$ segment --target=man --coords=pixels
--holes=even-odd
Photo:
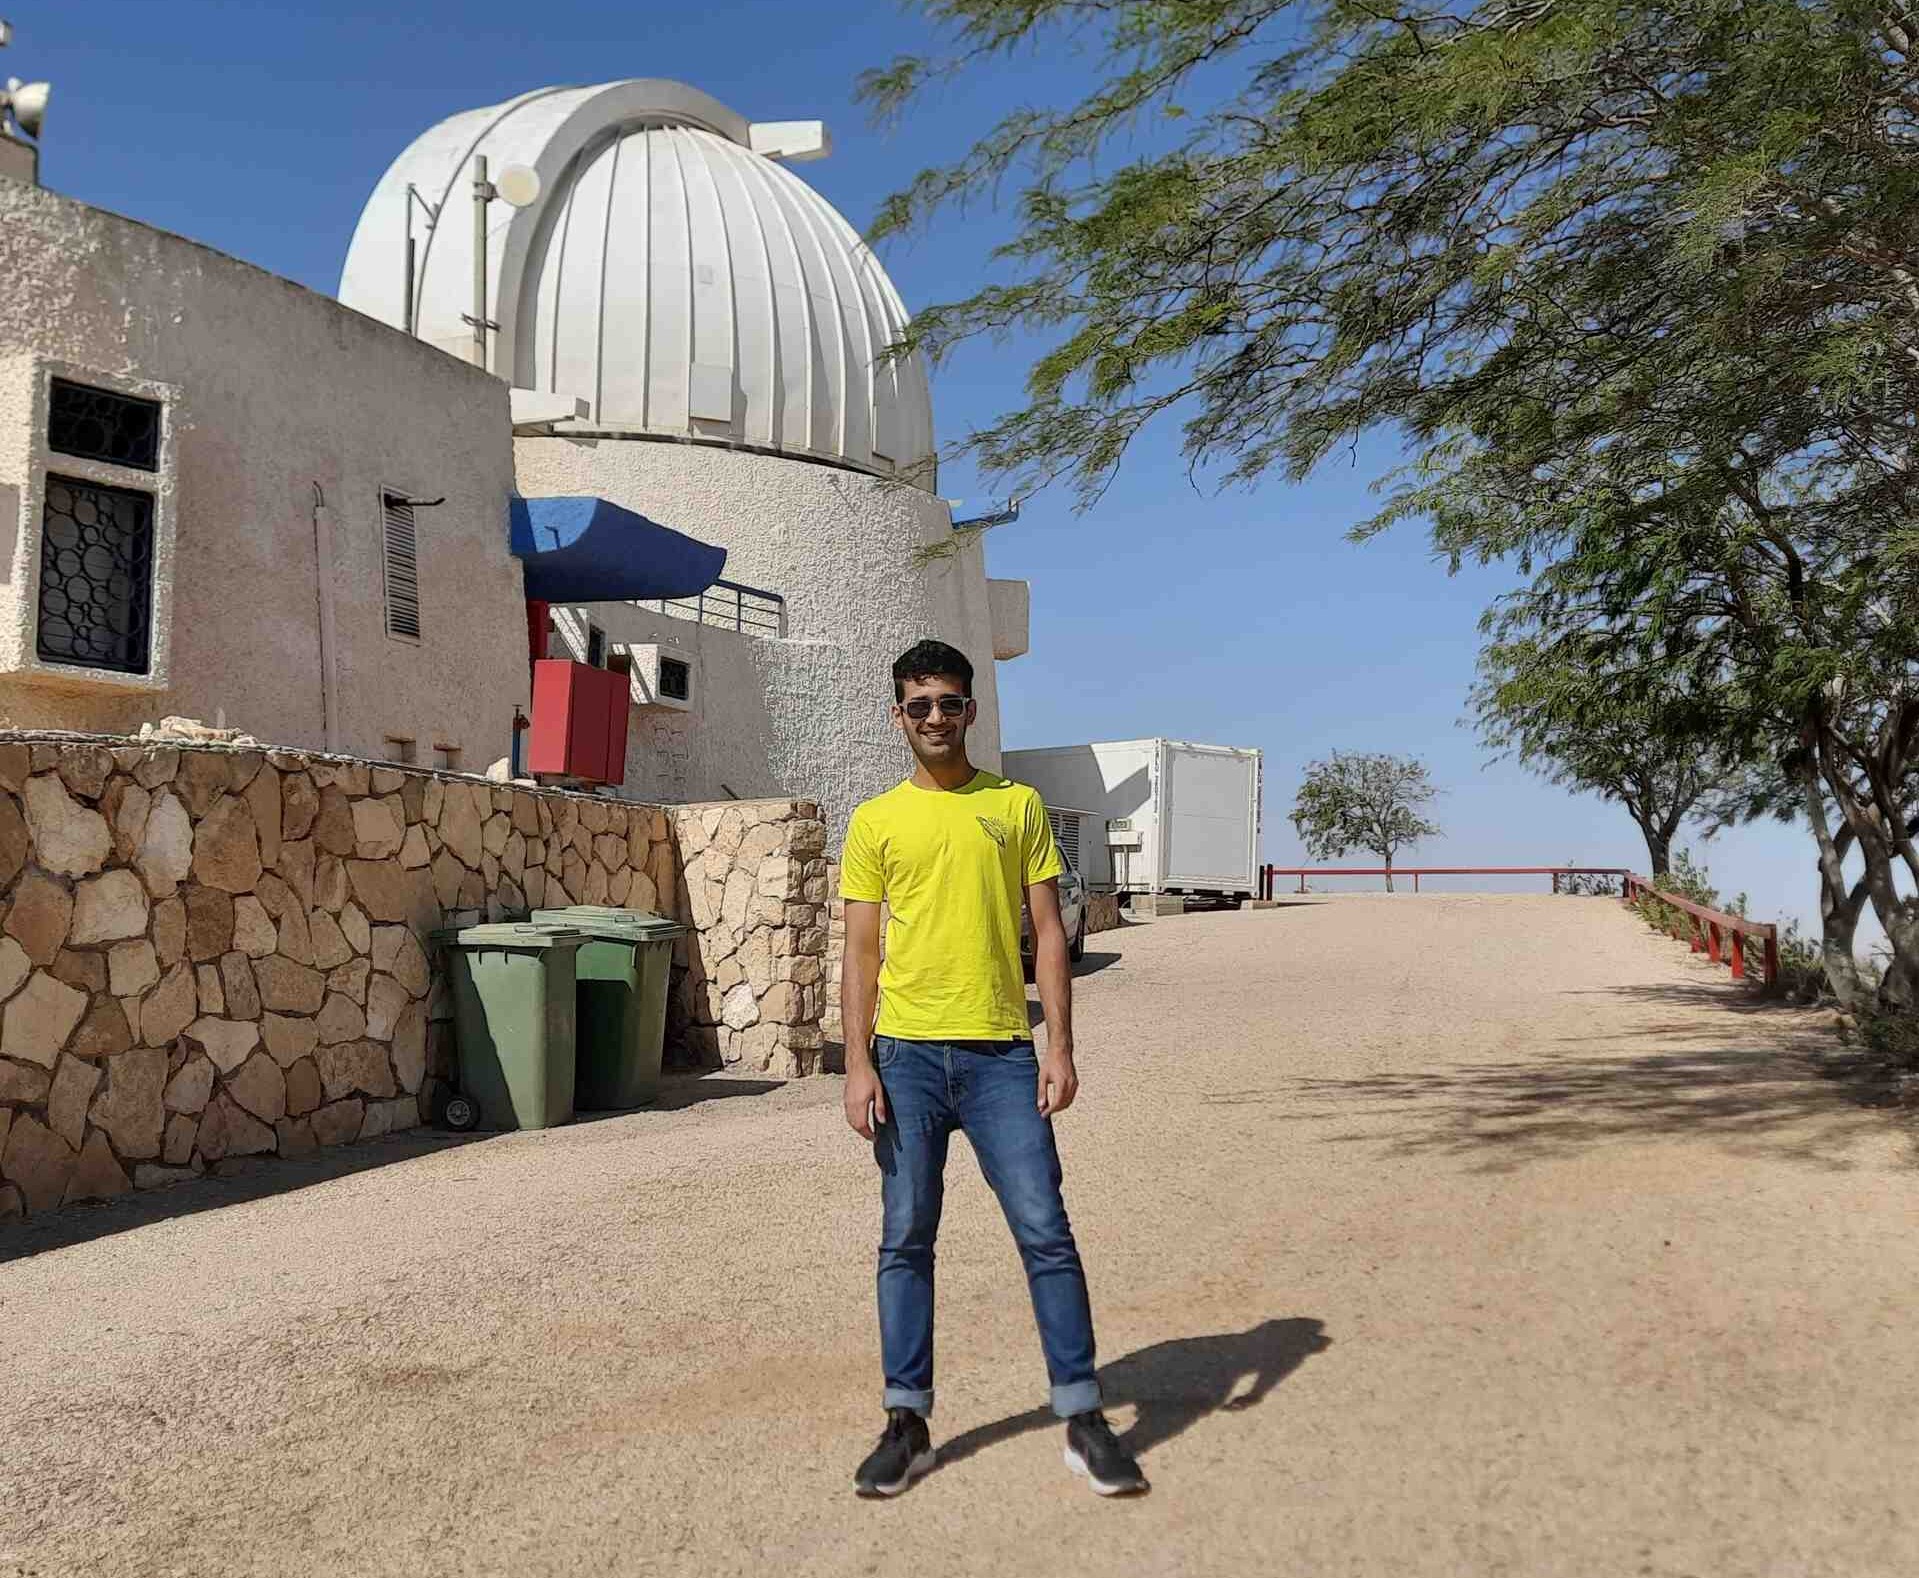
[[[867,1496],[895,1496],[936,1463],[926,1420],[933,1407],[934,1258],[949,1137],[963,1129],[1007,1218],[1024,1265],[1051,1383],[1051,1407],[1067,1423],[1065,1461],[1103,1496],[1142,1491],[1147,1482],[1102,1415],[1087,1285],[1060,1192],[1061,1172],[1051,1122],[1076,1096],[1067,944],[1059,912],[1057,880],[1063,867],[1036,791],[972,767],[965,740],[976,715],[970,661],[951,646],[927,640],[895,662],[893,718],[917,761],[909,780],[857,808],[849,827],[841,867],[847,931],[842,983],[848,1123],[873,1145],[882,1180],[883,1222],[877,1281],[887,1427],[878,1445],[856,1471],[855,1490]],[[1031,1038],[1019,954],[1022,889],[1032,916],[1038,985],[1047,1027],[1046,1054],[1038,1058]],[[881,968],[881,902],[891,907]]]

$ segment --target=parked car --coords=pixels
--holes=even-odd
[[[1083,958],[1088,917],[1088,892],[1086,882],[1069,864],[1058,880],[1059,900],[1062,922],[1069,944],[1069,958],[1076,962]],[[1021,918],[1021,948],[1022,960],[1030,977],[1034,956],[1034,943],[1030,912],[1023,904]]]

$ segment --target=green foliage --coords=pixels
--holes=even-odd
[[[1309,764],[1290,817],[1312,860],[1332,860],[1356,848],[1378,855],[1390,872],[1397,850],[1442,831],[1422,814],[1438,795],[1423,764],[1415,759],[1382,753],[1347,753],[1335,751],[1330,759]]]
[[[1813,1003],[1832,995],[1820,946],[1803,935],[1796,920],[1790,920],[1777,932],[1779,994],[1792,1002]],[[1723,899],[1705,867],[1685,849],[1677,851],[1671,872],[1659,880],[1663,890],[1710,908],[1742,917],[1749,916],[1748,897],[1744,892]],[[1693,921],[1685,912],[1644,893],[1631,905],[1654,930],[1690,941]],[[1748,961],[1755,969],[1757,961]]]
[[[935,209],[1016,187],[1023,224],[999,257],[1014,279],[921,315],[910,341],[936,355],[967,336],[1029,330],[1049,343],[1029,373],[1026,403],[967,441],[983,465],[1034,483],[1061,476],[1096,498],[1143,424],[1179,419],[1190,464],[1247,483],[1276,467],[1294,477],[1373,426],[1396,425],[1418,457],[1359,535],[1418,519],[1448,564],[1506,559],[1531,578],[1516,638],[1534,643],[1528,665],[1607,675],[1606,693],[1548,696],[1552,728],[1588,705],[1653,706],[1666,767],[1684,733],[1660,697],[1703,708],[1713,759],[1749,777],[1746,811],[1787,809],[1809,829],[1820,869],[1826,966],[1852,1006],[1868,989],[1850,963],[1855,923],[1869,902],[1891,939],[1891,964],[1871,990],[1884,1007],[1919,1001],[1919,397],[1919,27],[1899,7],[1854,0],[1486,0],[1448,8],[1423,0],[1112,0],[922,0],[956,45],[945,61],[899,61],[864,84],[876,109],[893,112],[932,79],[1027,47],[1090,50],[1108,69],[1079,104],[1021,110],[948,168],[924,173],[881,214],[881,235],[908,229]],[[1544,745],[1532,757],[1583,774]]]

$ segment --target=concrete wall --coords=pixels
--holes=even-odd
[[[331,563],[326,566],[337,630],[337,748],[376,758],[395,754],[386,737],[412,737],[418,762],[437,765],[436,745],[456,747],[462,767],[480,768],[509,751],[511,710],[527,701],[521,571],[506,549],[506,501],[513,479],[506,386],[457,360],[300,287],[182,239],[33,187],[0,185],[0,502],[0,718],[13,727],[77,728],[122,734],[168,713],[217,718],[285,745],[323,747],[315,484],[330,510]],[[157,602],[171,614],[163,683],[147,684],[80,671],[32,673],[42,494],[46,471],[154,490],[173,544],[158,568]],[[50,373],[164,399],[168,453],[160,476],[133,474],[45,452],[45,384]],[[423,638],[417,645],[385,634],[381,490],[447,502],[417,511]]]
[[[853,805],[896,784],[909,770],[909,755],[889,719],[892,660],[915,641],[932,636],[961,648],[975,664],[979,717],[971,742],[975,761],[997,769],[1000,746],[992,614],[979,534],[953,534],[946,504],[915,488],[821,465],[762,455],[659,441],[552,438],[516,440],[518,486],[525,495],[599,495],[729,551],[725,578],[786,597],[786,639],[749,638],[659,617],[659,633],[691,643],[698,655],[692,712],[638,712],[630,734],[628,792],[671,798],[798,794],[818,798],[836,848]],[[621,612],[594,607],[593,618],[611,630]]]
[[[456,1035],[434,928],[577,902],[622,904],[691,921],[695,931],[677,945],[672,1027],[693,1059],[794,1076],[817,1066],[827,939],[825,833],[812,805],[796,801],[666,809],[290,751],[12,735],[0,740],[0,1217],[187,1179],[238,1155],[291,1155],[411,1127],[432,1117],[439,1086],[456,1072]]]

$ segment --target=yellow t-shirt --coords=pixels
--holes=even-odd
[[[842,855],[841,894],[845,900],[888,903],[890,912],[881,974],[877,1033],[912,1040],[1024,1040],[1031,1034],[1019,961],[1020,917],[1023,888],[1059,875],[1063,869],[1038,791],[983,771],[954,791],[925,790],[909,781],[858,806],[851,819]]]

